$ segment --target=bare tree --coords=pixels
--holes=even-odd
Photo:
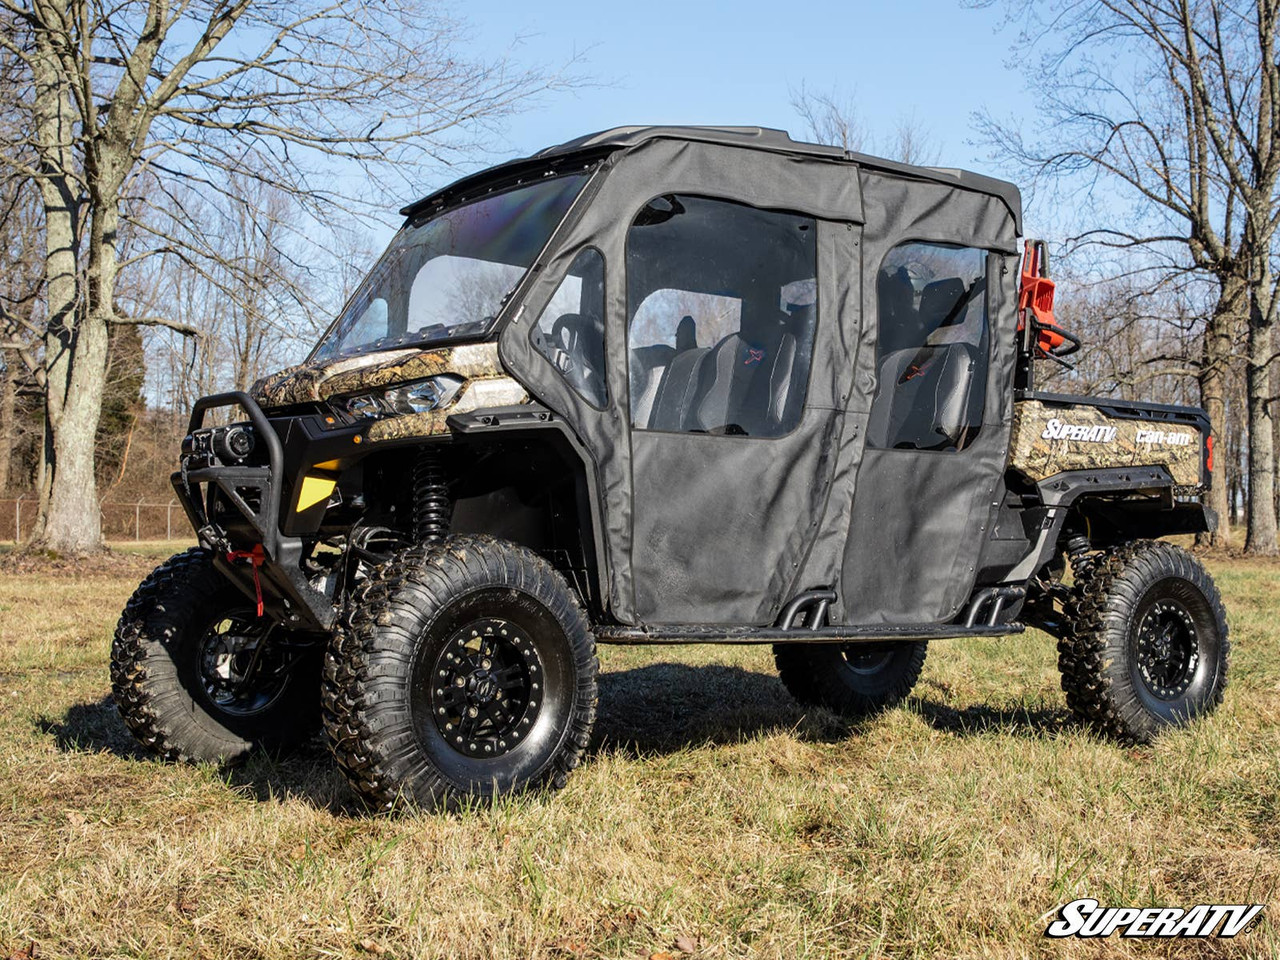
[[[790,92],[791,106],[807,127],[807,135],[817,142],[837,146],[848,151],[869,152],[868,145],[870,138],[860,117],[855,95],[843,93],[837,90],[813,91],[803,84]]]
[[[1080,239],[1116,249],[1145,251],[1155,284],[1189,268],[1212,278],[1217,288],[1196,362],[1201,395],[1220,447],[1225,433],[1226,385],[1238,341],[1244,339],[1249,454],[1248,551],[1276,553],[1276,511],[1272,495],[1275,459],[1268,371],[1274,354],[1276,286],[1270,260],[1278,223],[1274,200],[1280,167],[1280,79],[1276,43],[1277,2],[1237,3],[1221,0],[1057,0],[1048,4],[1010,7],[1023,26],[1023,55],[1041,52],[1035,75],[1039,99],[1038,124],[980,119],[987,138],[999,152],[1041,177],[1070,185],[1093,226]],[[1226,484],[1216,484],[1212,503],[1223,517],[1228,511]],[[1117,216],[1117,202],[1133,202],[1133,214]],[[1217,538],[1224,543],[1230,534],[1224,523]]]
[[[888,136],[879,139],[869,131],[861,118],[856,93],[846,93],[834,88],[830,90],[812,90],[803,84],[790,92],[791,106],[805,125],[807,135],[817,142],[838,146],[848,151],[872,154],[880,153],[890,159],[918,165],[937,164],[941,152],[928,129],[917,118],[914,111],[901,116]]]
[[[235,174],[269,183],[295,197],[319,220],[338,207],[406,186],[425,162],[445,162],[464,153],[484,126],[535,94],[563,84],[561,76],[468,60],[459,49],[465,34],[432,0],[218,0],[127,0],[106,6],[98,0],[0,0],[0,48],[17,73],[26,120],[0,148],[0,165],[37,185],[42,198],[44,323],[41,362],[47,413],[47,469],[36,541],[55,552],[87,552],[101,547],[97,512],[83,507],[94,496],[93,441],[101,408],[109,328],[114,324],[160,325],[194,336],[196,328],[178,316],[123,314],[116,299],[120,273],[141,261],[120,257],[122,238],[129,229],[154,235],[144,256],[165,252],[198,269],[203,252],[185,236],[157,232],[153,208],[177,201],[177,187],[187,183],[237,200]],[[336,164],[345,164],[346,178],[334,174]]]

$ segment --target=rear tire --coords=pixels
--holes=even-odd
[[[141,744],[168,759],[236,763],[258,749],[281,751],[297,745],[318,729],[320,648],[287,647],[270,638],[271,622],[257,618],[253,604],[213,566],[213,554],[195,547],[166,561],[142,582],[124,608],[114,636],[111,661],[112,696],[126,725]]]
[[[354,790],[373,808],[388,809],[402,796],[429,808],[456,808],[466,797],[485,799],[538,787],[562,788],[586,751],[596,712],[598,662],[587,618],[561,575],[531,550],[487,536],[454,536],[440,544],[407,548],[379,566],[351,599],[347,624],[335,633],[325,662],[323,692],[325,723],[334,756]]]
[[[804,705],[821,706],[849,719],[860,719],[894,706],[908,695],[919,677],[927,654],[927,641],[877,644],[775,644],[774,657],[782,682],[795,699]]]
[[[1221,703],[1227,680],[1230,646],[1225,610],[1211,577],[1197,559],[1179,547],[1164,542],[1137,541],[1100,554],[1076,586],[1068,610],[1072,629],[1059,643],[1059,663],[1066,700],[1073,713],[1097,731],[1127,743],[1147,743],[1167,728],[1180,726],[1209,713]]]

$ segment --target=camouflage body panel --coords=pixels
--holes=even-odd
[[[430,349],[415,348],[374,353],[332,361],[322,361],[300,364],[259,380],[250,389],[251,396],[265,409],[320,401],[330,397],[383,388],[450,372],[471,381],[509,379],[499,360],[496,342]]]
[[[1176,486],[1197,488],[1201,483],[1201,467],[1204,439],[1195,424],[1179,421],[1112,417],[1097,407],[1085,404],[1067,405],[1030,399],[1016,401],[1010,453],[1010,466],[1037,482],[1062,472],[1135,466],[1167,466]]]
[[[266,409],[324,400],[365,391],[374,391],[446,373],[462,377],[467,381],[452,404],[445,409],[374,420],[366,435],[369,443],[448,434],[447,417],[485,407],[515,405],[529,402],[529,395],[501,366],[496,342],[423,350],[418,348],[374,353],[335,361],[301,364],[260,380],[250,390],[255,400]]]
[[[499,378],[472,380],[463,390],[455,402],[445,409],[376,420],[365,435],[370,443],[418,437],[426,437],[448,433],[447,418],[455,414],[470,412],[477,409],[529,403],[529,395],[519,383],[506,376]]]

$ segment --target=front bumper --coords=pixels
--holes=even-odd
[[[214,553],[216,566],[250,598],[261,596],[265,613],[291,629],[329,631],[337,617],[330,598],[310,584],[301,566],[306,545],[301,537],[282,534],[280,522],[286,475],[284,449],[278,433],[257,402],[248,393],[237,391],[203,397],[195,403],[188,428],[189,434],[202,429],[207,411],[236,405],[246,412],[267,452],[267,465],[215,465],[191,469],[184,458],[183,469],[171,475],[172,486],[202,545]],[[213,507],[218,498],[235,507],[247,527],[239,537],[252,542],[232,542],[238,535],[219,523]],[[263,556],[261,564],[243,562],[231,556],[260,542]]]

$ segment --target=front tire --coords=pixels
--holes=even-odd
[[[774,645],[774,657],[783,684],[797,701],[805,705],[822,706],[848,719],[860,719],[890,708],[903,700],[910,692],[921,673],[927,652],[927,641],[911,641],[879,644],[848,644],[800,643]]]
[[[374,808],[387,809],[403,796],[429,808],[455,808],[467,797],[483,799],[543,786],[560,789],[585,753],[596,714],[598,661],[587,618],[561,575],[533,551],[491,537],[454,536],[440,544],[407,548],[380,566],[353,597],[347,624],[336,632],[326,658],[322,700],[332,752],[354,790]]]
[[[1059,665],[1068,706],[1093,729],[1124,742],[1148,743],[1165,729],[1183,725],[1214,710],[1222,701],[1227,679],[1230,647],[1228,626],[1222,602],[1210,575],[1194,556],[1170,543],[1138,540],[1097,556],[1075,588],[1069,608],[1071,630],[1059,643]]]
[[[144,580],[128,602],[117,625],[112,648],[111,671],[113,698],[126,725],[142,745],[168,759],[236,764],[258,749],[284,751],[309,737],[319,727],[319,647],[294,646],[272,636],[272,622],[258,617],[252,603],[214,567],[211,552],[195,547],[169,559]]]

